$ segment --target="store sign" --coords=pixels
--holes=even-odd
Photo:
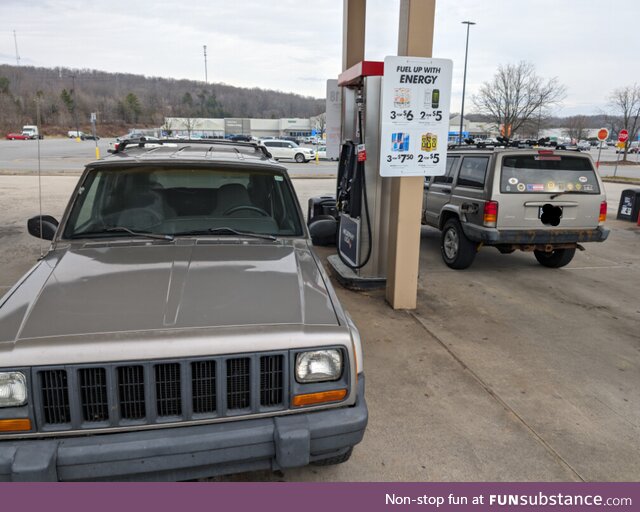
[[[336,79],[327,80],[326,99],[326,154],[327,158],[334,159],[339,158],[340,148],[342,91]]]
[[[446,155],[448,139],[452,72],[452,61],[448,59],[437,59],[401,56],[390,56],[385,58],[382,91],[380,157],[380,175],[384,177],[413,176],[429,176],[444,175],[446,171]]]

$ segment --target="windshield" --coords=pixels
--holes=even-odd
[[[590,158],[552,154],[536,155],[523,155],[505,156],[503,159],[500,185],[502,193],[563,193],[600,194],[600,189]]]
[[[125,236],[148,234],[167,235],[195,234],[236,235],[245,233],[280,236],[302,236],[302,230],[296,203],[288,183],[281,174],[266,171],[140,166],[128,168],[99,169],[90,171],[78,193],[64,231],[63,238],[91,238]]]

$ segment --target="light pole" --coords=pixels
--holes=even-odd
[[[205,84],[208,84],[207,62],[207,46],[205,45],[203,45],[204,55],[204,59],[205,79]]]
[[[475,25],[475,22],[468,21],[464,21],[461,23],[467,25],[466,41],[465,58],[464,65],[463,88],[462,96],[461,115],[459,135],[459,143],[462,144],[463,123],[464,113],[464,107],[465,93],[466,83],[467,61],[468,51],[469,35],[469,31],[470,25]]]

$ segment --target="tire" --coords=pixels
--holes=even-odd
[[[347,452],[341,455],[320,460],[312,462],[312,465],[319,466],[327,466],[340,464],[348,461],[351,456],[353,451],[353,447],[350,447]]]
[[[536,250],[534,252],[535,257],[540,264],[549,268],[559,268],[568,264],[574,257],[576,249],[572,248],[573,249],[556,249],[551,252],[547,252]]]
[[[303,163],[305,162],[305,158],[303,154],[301,153],[297,153],[294,158],[294,160],[298,163]]]
[[[451,218],[445,222],[441,236],[441,255],[446,265],[453,269],[467,269],[473,262],[477,252],[477,244],[468,239],[465,235],[457,218]]]

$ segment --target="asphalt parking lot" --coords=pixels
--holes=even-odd
[[[470,270],[453,272],[440,261],[438,231],[422,228],[418,308],[415,312],[393,311],[385,304],[383,292],[355,293],[336,286],[340,298],[360,328],[364,344],[370,421],[365,438],[348,463],[336,467],[291,469],[283,473],[257,472],[227,478],[233,480],[322,480],[327,481],[554,480],[640,480],[640,240],[640,227],[614,219],[617,202],[624,185],[608,184],[610,238],[603,244],[590,244],[564,269],[547,269],[537,264],[531,253],[500,254],[493,249],[482,249]],[[0,294],[5,293],[35,262],[40,252],[39,241],[26,234],[25,220],[38,212],[36,175],[0,176]],[[43,212],[59,218],[78,176],[43,176]],[[294,179],[294,183],[304,209],[308,197],[329,192],[335,187],[332,179]],[[332,248],[318,248],[322,257],[332,253]]]

